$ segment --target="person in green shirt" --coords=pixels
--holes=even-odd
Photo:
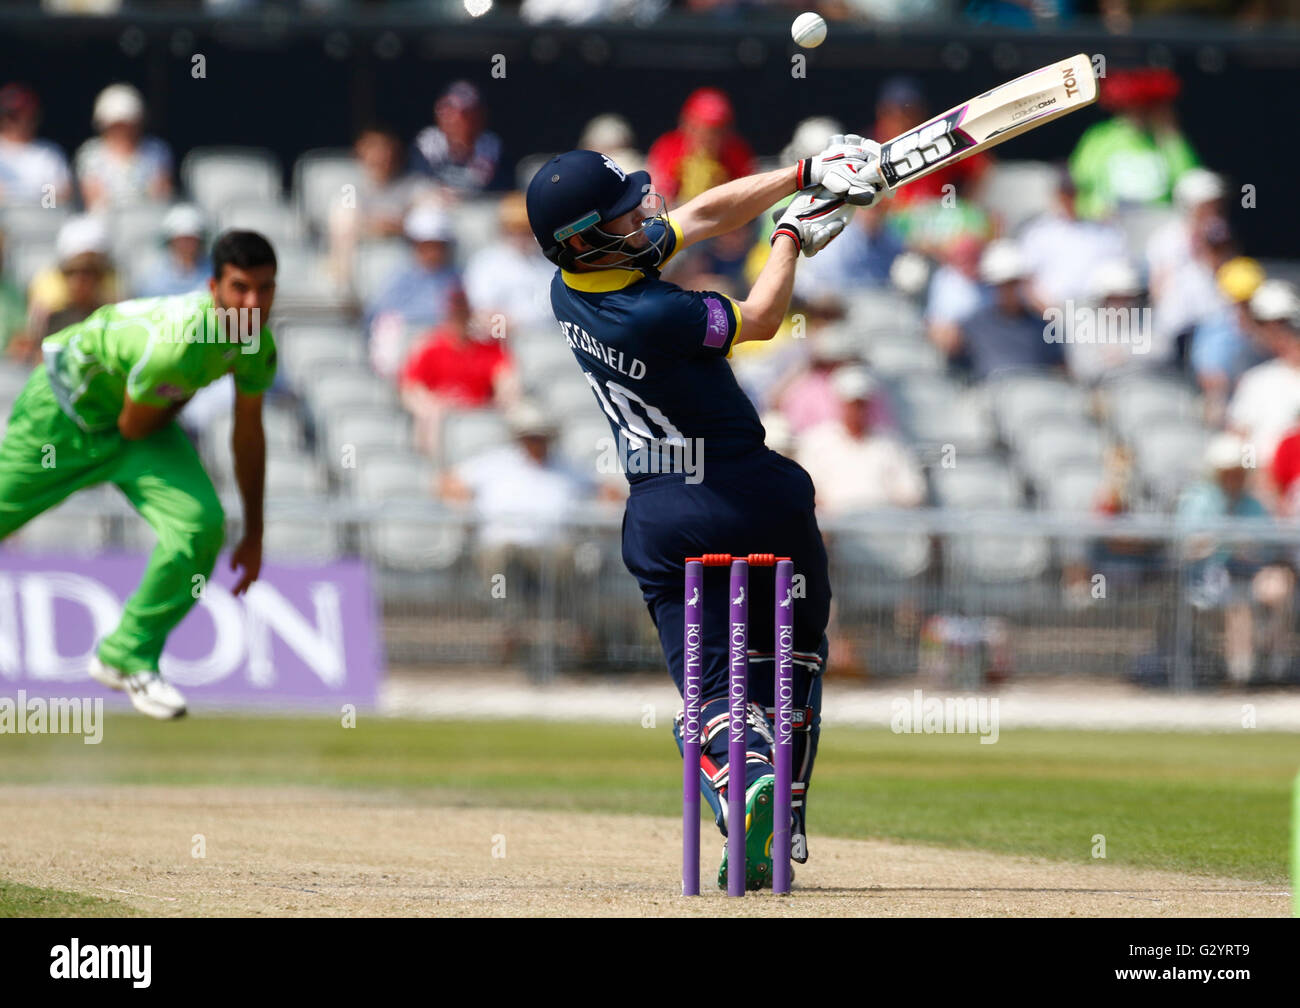
[[[126,602],[119,625],[97,645],[90,674],[103,684],[127,691],[137,710],[162,720],[184,714],[185,698],[158,673],[159,659],[169,633],[195,604],[211,574],[224,538],[225,515],[209,476],[175,417],[194,392],[230,372],[235,386],[232,445],[234,468],[244,510],[244,537],[231,554],[230,568],[242,572],[232,592],[242,594],[261,572],[265,451],[261,403],[275,376],[277,347],[263,322],[273,306],[277,265],[274,251],[262,234],[228,230],[214,243],[208,292],[106,304],[83,321],[46,337],[41,346],[43,358],[14,405],[0,452],[0,541],[77,490],[103,483],[115,483],[158,536],[138,590]]]
[[[1112,71],[1103,82],[1101,103],[1115,111],[1116,116],[1087,128],[1069,159],[1069,169],[1077,189],[1076,211],[1081,218],[1096,220],[1130,208],[1169,205],[1174,184],[1185,171],[1198,165],[1197,156],[1178,125],[1173,103],[1181,85],[1174,74],[1159,67]]]

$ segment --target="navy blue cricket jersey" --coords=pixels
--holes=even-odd
[[[739,385],[726,358],[741,327],[740,307],[722,293],[688,291],[660,279],[658,270],[609,269],[579,274],[558,269],[550,287],[553,312],[623,451],[628,481],[633,484],[656,474],[637,471],[631,456],[655,441],[673,446],[696,438],[705,463],[737,459],[764,450],[764,432],[754,406]],[[666,263],[681,245],[681,231],[670,219]]]

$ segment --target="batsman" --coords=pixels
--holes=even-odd
[[[765,447],[765,431],[726,359],[737,342],[773,339],[788,313],[798,255],[813,256],[841,232],[856,205],[870,205],[882,185],[878,170],[879,145],[857,136],[838,136],[824,152],[795,165],[726,182],[690,200],[670,215],[646,171],[627,174],[605,154],[578,149],[552,158],[531,180],[526,197],[530,224],[545,255],[559,268],[551,283],[551,304],[560,328],[611,427],[629,485],[622,540],[623,562],[638,581],[679,694],[683,687],[685,557],[709,553],[774,553],[794,560],[794,706],[792,859],[807,862],[806,799],[819,739],[821,684],[827,653],[826,629],[831,596],[826,552],[815,520],[813,481],[799,465]],[[729,596],[725,579],[705,586],[700,788],[724,837],[731,828],[746,829],[746,888],[755,889],[771,884],[774,626],[764,606],[751,606],[746,767],[727,765]],[[769,259],[743,302],[714,291],[688,291],[661,279],[660,272],[683,248],[741,227],[792,194],[797,194],[776,222]],[[727,793],[732,786],[746,788],[746,824],[727,823]],[[771,598],[773,569],[751,570],[751,597]],[[728,868],[725,847],[717,884],[725,889]],[[706,568],[706,577],[727,576],[724,568]],[[680,713],[673,731],[682,749]]]
[[[228,230],[214,243],[208,291],[179,296],[133,300],[101,307],[80,323],[49,336],[42,344],[43,358],[15,402],[0,452],[0,541],[80,489],[104,483],[115,484],[156,533],[157,540],[137,590],[127,599],[118,626],[97,643],[89,674],[104,685],[127,692],[136,709],[164,720],[185,714],[184,696],[159,673],[159,661],[168,635],[194,605],[213,570],[224,536],[224,510],[196,451],[175,417],[196,391],[229,373],[234,377],[233,436],[234,469],[244,509],[244,536],[230,557],[230,568],[241,571],[233,592],[241,595],[260,574],[265,464],[262,400],[275,375],[276,351],[271,333],[262,323],[273,306],[277,265],[274,251],[262,234]]]

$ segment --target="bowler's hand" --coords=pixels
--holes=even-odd
[[[238,596],[244,593],[247,589],[259,577],[262,560],[262,545],[260,537],[246,536],[232,552],[229,565],[231,570],[243,568],[243,574],[232,590],[232,594]]]

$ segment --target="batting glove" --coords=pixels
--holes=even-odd
[[[833,135],[826,149],[814,157],[800,160],[798,164],[798,183],[801,190],[820,186],[833,194],[844,197],[847,202],[856,206],[866,206],[872,203],[883,186],[878,170],[881,145],[858,135]]]
[[[791,237],[806,257],[812,257],[843,231],[854,209],[843,197],[830,194],[820,189],[814,189],[798,193],[784,210],[777,209],[773,214],[776,226],[772,236],[772,243],[781,234]]]

